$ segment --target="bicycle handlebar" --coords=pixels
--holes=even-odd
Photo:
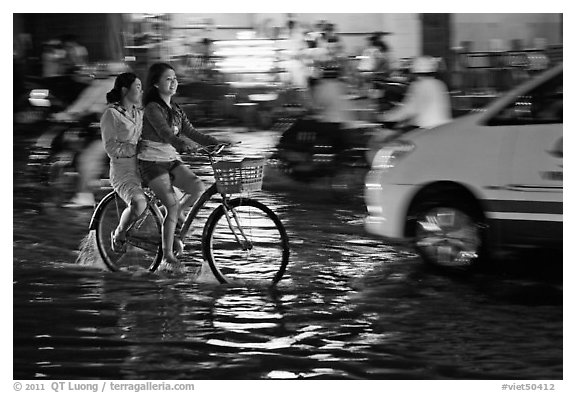
[[[234,143],[228,142],[224,143],[219,143],[221,144],[203,146],[196,151],[199,153],[205,155],[209,157],[213,157],[218,155],[227,147],[229,147],[233,145],[239,144],[242,142],[236,142]]]

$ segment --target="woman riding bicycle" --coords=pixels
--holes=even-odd
[[[137,150],[137,144],[142,131],[143,113],[141,108],[142,86],[140,79],[134,73],[123,73],[116,78],[114,87],[106,96],[109,106],[104,112],[101,118],[101,132],[105,150],[110,159],[110,178],[112,186],[118,195],[127,203],[128,207],[123,211],[117,228],[111,233],[111,246],[114,252],[124,252],[126,247],[126,232],[129,227],[144,211],[147,205],[147,200],[141,185],[136,156]]]
[[[146,87],[143,100],[145,106],[142,136],[138,157],[142,182],[151,189],[160,200],[167,210],[162,227],[162,243],[163,259],[158,269],[166,271],[178,271],[182,268],[173,251],[174,234],[178,220],[181,216],[184,209],[192,205],[203,192],[205,188],[203,182],[182,162],[179,152],[191,152],[195,150],[196,144],[205,145],[215,145],[219,143],[217,139],[199,132],[194,128],[181,108],[176,104],[171,102],[172,96],[176,93],[178,84],[174,68],[167,63],[156,63],[151,66],[148,72]],[[181,204],[174,190],[174,186],[184,191],[187,195],[187,199]]]

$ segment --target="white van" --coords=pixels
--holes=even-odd
[[[491,103],[483,111],[468,115],[435,129],[413,131],[386,145],[376,154],[370,171],[366,178],[365,197],[368,213],[364,226],[368,232],[386,238],[412,242],[425,261],[444,266],[468,266],[489,257],[503,246],[562,247],[563,203],[563,70],[560,64]]]

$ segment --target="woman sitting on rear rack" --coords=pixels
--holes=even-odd
[[[101,132],[105,150],[110,159],[110,178],[112,186],[116,192],[128,206],[123,212],[118,227],[112,232],[111,246],[114,252],[124,252],[126,248],[126,232],[130,225],[146,210],[147,200],[142,188],[137,163],[137,144],[142,131],[143,113],[141,108],[142,86],[140,79],[134,73],[123,73],[116,78],[114,87],[106,96],[109,106],[104,112],[101,118]]]

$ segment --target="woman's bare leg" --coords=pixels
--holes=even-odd
[[[177,261],[174,255],[173,250],[174,232],[176,227],[179,211],[179,204],[178,199],[174,191],[168,173],[157,177],[150,181],[148,185],[160,200],[166,209],[166,215],[162,227],[162,239],[163,259],[170,263],[176,263]]]
[[[174,177],[173,185],[184,191],[187,195],[181,203],[179,215],[182,217],[184,210],[190,208],[195,203],[205,190],[205,186],[200,178],[192,172],[189,168],[184,165],[180,165],[173,169],[172,173]]]
[[[147,201],[143,192],[142,194],[134,197],[131,201],[128,207],[125,208],[121,215],[120,221],[118,226],[115,231],[115,236],[120,240],[124,240],[126,236],[126,232],[130,226],[132,224],[140,217],[145,210],[147,206]]]

